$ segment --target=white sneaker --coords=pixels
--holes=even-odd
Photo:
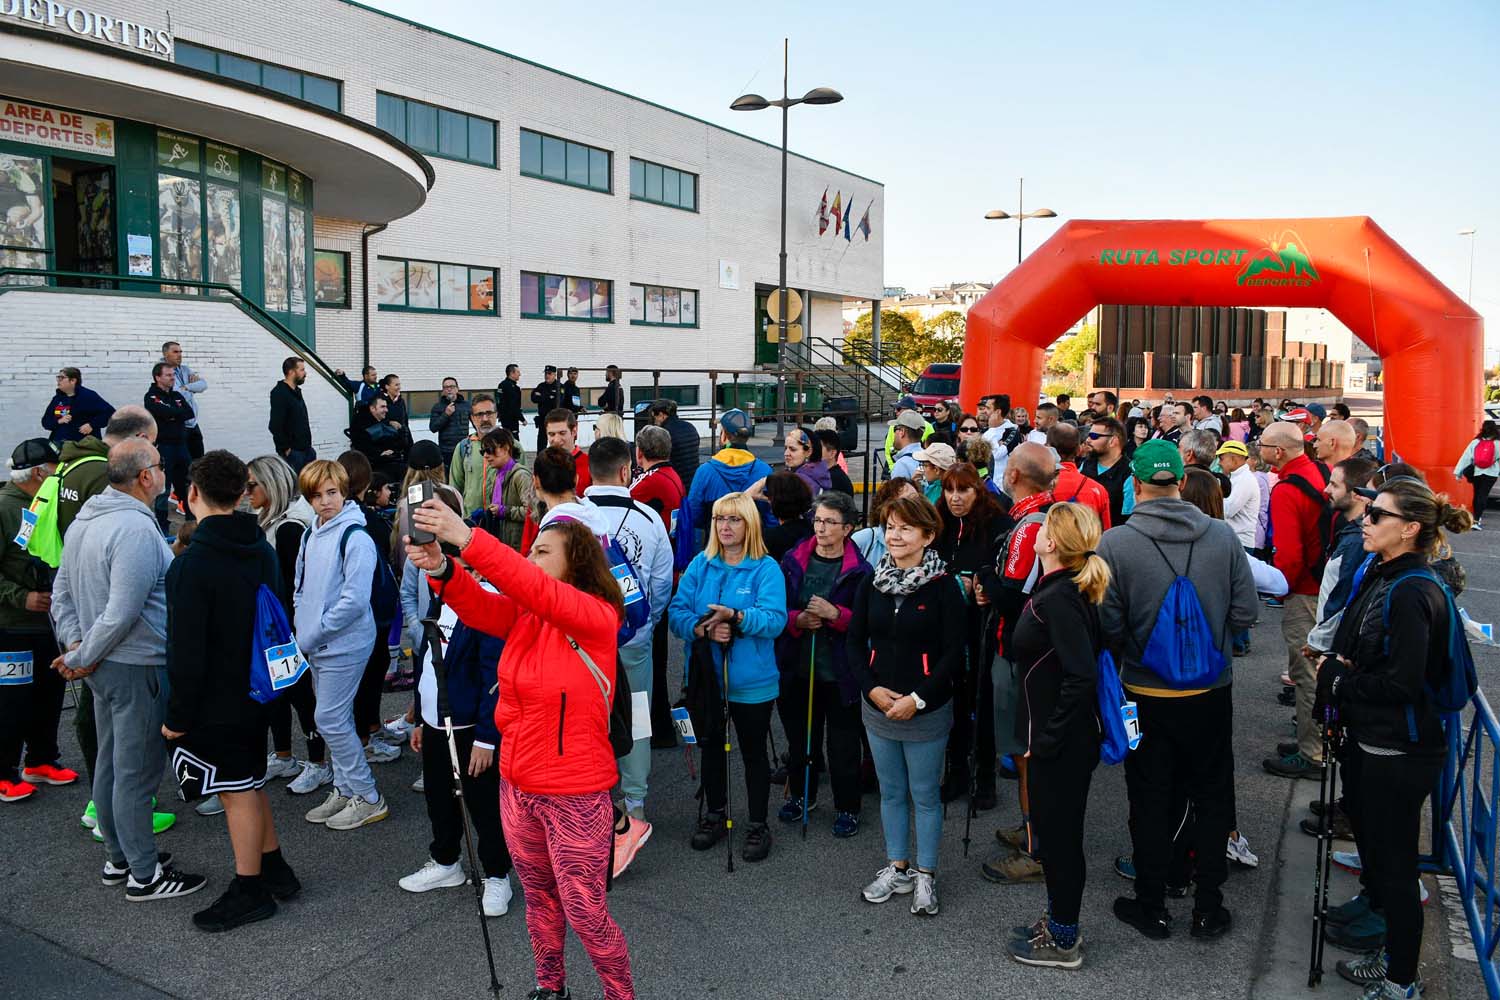
[[[498,917],[506,914],[513,897],[512,887],[508,876],[504,877],[490,877],[485,879],[483,895],[483,912],[486,917]]]
[[[399,888],[414,893],[423,893],[434,889],[456,887],[466,884],[467,880],[461,864],[457,862],[451,865],[442,865],[430,859],[417,871],[398,880]],[[488,901],[488,887],[485,894]]]
[[[219,796],[215,794],[204,799],[195,805],[194,810],[199,816],[208,817],[222,815],[225,811]]]
[[[1258,867],[1258,858],[1251,849],[1248,840],[1242,835],[1228,838],[1226,849],[1226,859],[1246,867]]]
[[[282,757],[273,752],[267,756],[266,776],[268,780],[297,776],[301,770],[301,763],[293,757]]]
[[[425,775],[419,775],[415,781],[410,786],[413,791],[420,793],[425,792]]]
[[[416,728],[416,724],[407,721],[403,713],[385,721],[381,728],[372,738],[399,746],[408,743],[411,731]]]
[[[331,790],[323,803],[307,812],[304,818],[311,823],[326,824],[329,820],[341,813],[352,799],[341,794],[338,789]]]
[[[362,796],[356,795],[348,800],[344,808],[325,823],[329,829],[343,831],[351,830],[386,819],[390,815],[387,801],[382,797],[371,803]]]
[[[901,869],[888,864],[878,872],[874,880],[865,886],[862,892],[863,898],[870,903],[883,903],[893,895],[913,892],[914,886],[914,879],[909,869]]]
[[[302,764],[300,772],[295,779],[291,781],[287,787],[288,792],[294,794],[309,794],[332,782],[333,776],[331,765],[317,763],[309,761]]]
[[[910,914],[922,916],[936,916],[939,911],[939,904],[935,886],[935,876],[931,873],[917,870],[912,873],[914,885],[913,899],[910,908]]]
[[[393,746],[380,740],[372,738],[364,748],[364,755],[367,762],[372,764],[387,763],[397,760],[401,755],[401,750],[399,746]]]

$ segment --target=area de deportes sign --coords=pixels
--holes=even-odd
[[[1288,232],[1259,249],[1239,248],[1137,248],[1103,249],[1099,251],[1097,263],[1104,266],[1162,266],[1165,254],[1165,266],[1237,267],[1236,283],[1246,287],[1277,286],[1307,287],[1321,280],[1303,241],[1294,233]]]
[[[115,156],[115,127],[113,121],[53,108],[20,102],[7,101],[0,104],[0,139],[9,139],[30,144],[89,153],[102,156]]]

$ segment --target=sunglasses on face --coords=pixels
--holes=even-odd
[[[960,433],[979,433],[979,428],[975,425],[965,425],[960,428]]]
[[[1364,516],[1371,524],[1378,524],[1384,519],[1388,517],[1393,517],[1403,521],[1412,521],[1412,519],[1401,514],[1400,512],[1381,508],[1372,505],[1367,507]]]
[[[1114,436],[1112,432],[1106,432],[1102,433],[1094,432],[1089,432],[1087,436],[1088,440],[1096,440],[1105,438],[1109,438]]]

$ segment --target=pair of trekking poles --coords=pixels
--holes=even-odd
[[[1323,957],[1326,938],[1329,887],[1333,849],[1333,821],[1337,800],[1337,767],[1342,735],[1337,712],[1332,706],[1325,706],[1322,727],[1322,749],[1324,766],[1320,779],[1319,792],[1320,814],[1318,818],[1317,850],[1313,902],[1313,925],[1308,988],[1319,986],[1323,976]]]

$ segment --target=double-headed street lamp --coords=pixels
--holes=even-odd
[[[1458,235],[1468,237],[1470,241],[1469,268],[1468,293],[1466,300],[1471,306],[1472,302],[1472,296],[1475,238],[1477,233],[1477,229],[1473,227],[1468,227],[1458,231]]]
[[[786,409],[785,389],[786,385],[785,354],[789,308],[788,303],[786,236],[788,166],[788,113],[790,108],[799,104],[828,105],[841,102],[843,98],[839,92],[822,86],[809,91],[801,98],[793,99],[788,96],[788,42],[784,38],[783,98],[771,101],[757,94],[746,94],[733,101],[729,108],[736,111],[756,111],[774,107],[781,108],[782,114],[779,283],[778,290],[779,297],[777,354],[778,402],[776,443],[784,442],[784,420]]]
[[[1024,178],[1021,177],[1018,189],[1018,208],[1016,213],[1010,213],[1003,210],[994,210],[987,212],[984,218],[988,220],[997,220],[1016,219],[1018,223],[1017,264],[1021,263],[1023,255],[1022,232],[1025,220],[1036,218],[1055,218],[1057,213],[1047,208],[1037,209],[1030,212],[1024,211]]]

